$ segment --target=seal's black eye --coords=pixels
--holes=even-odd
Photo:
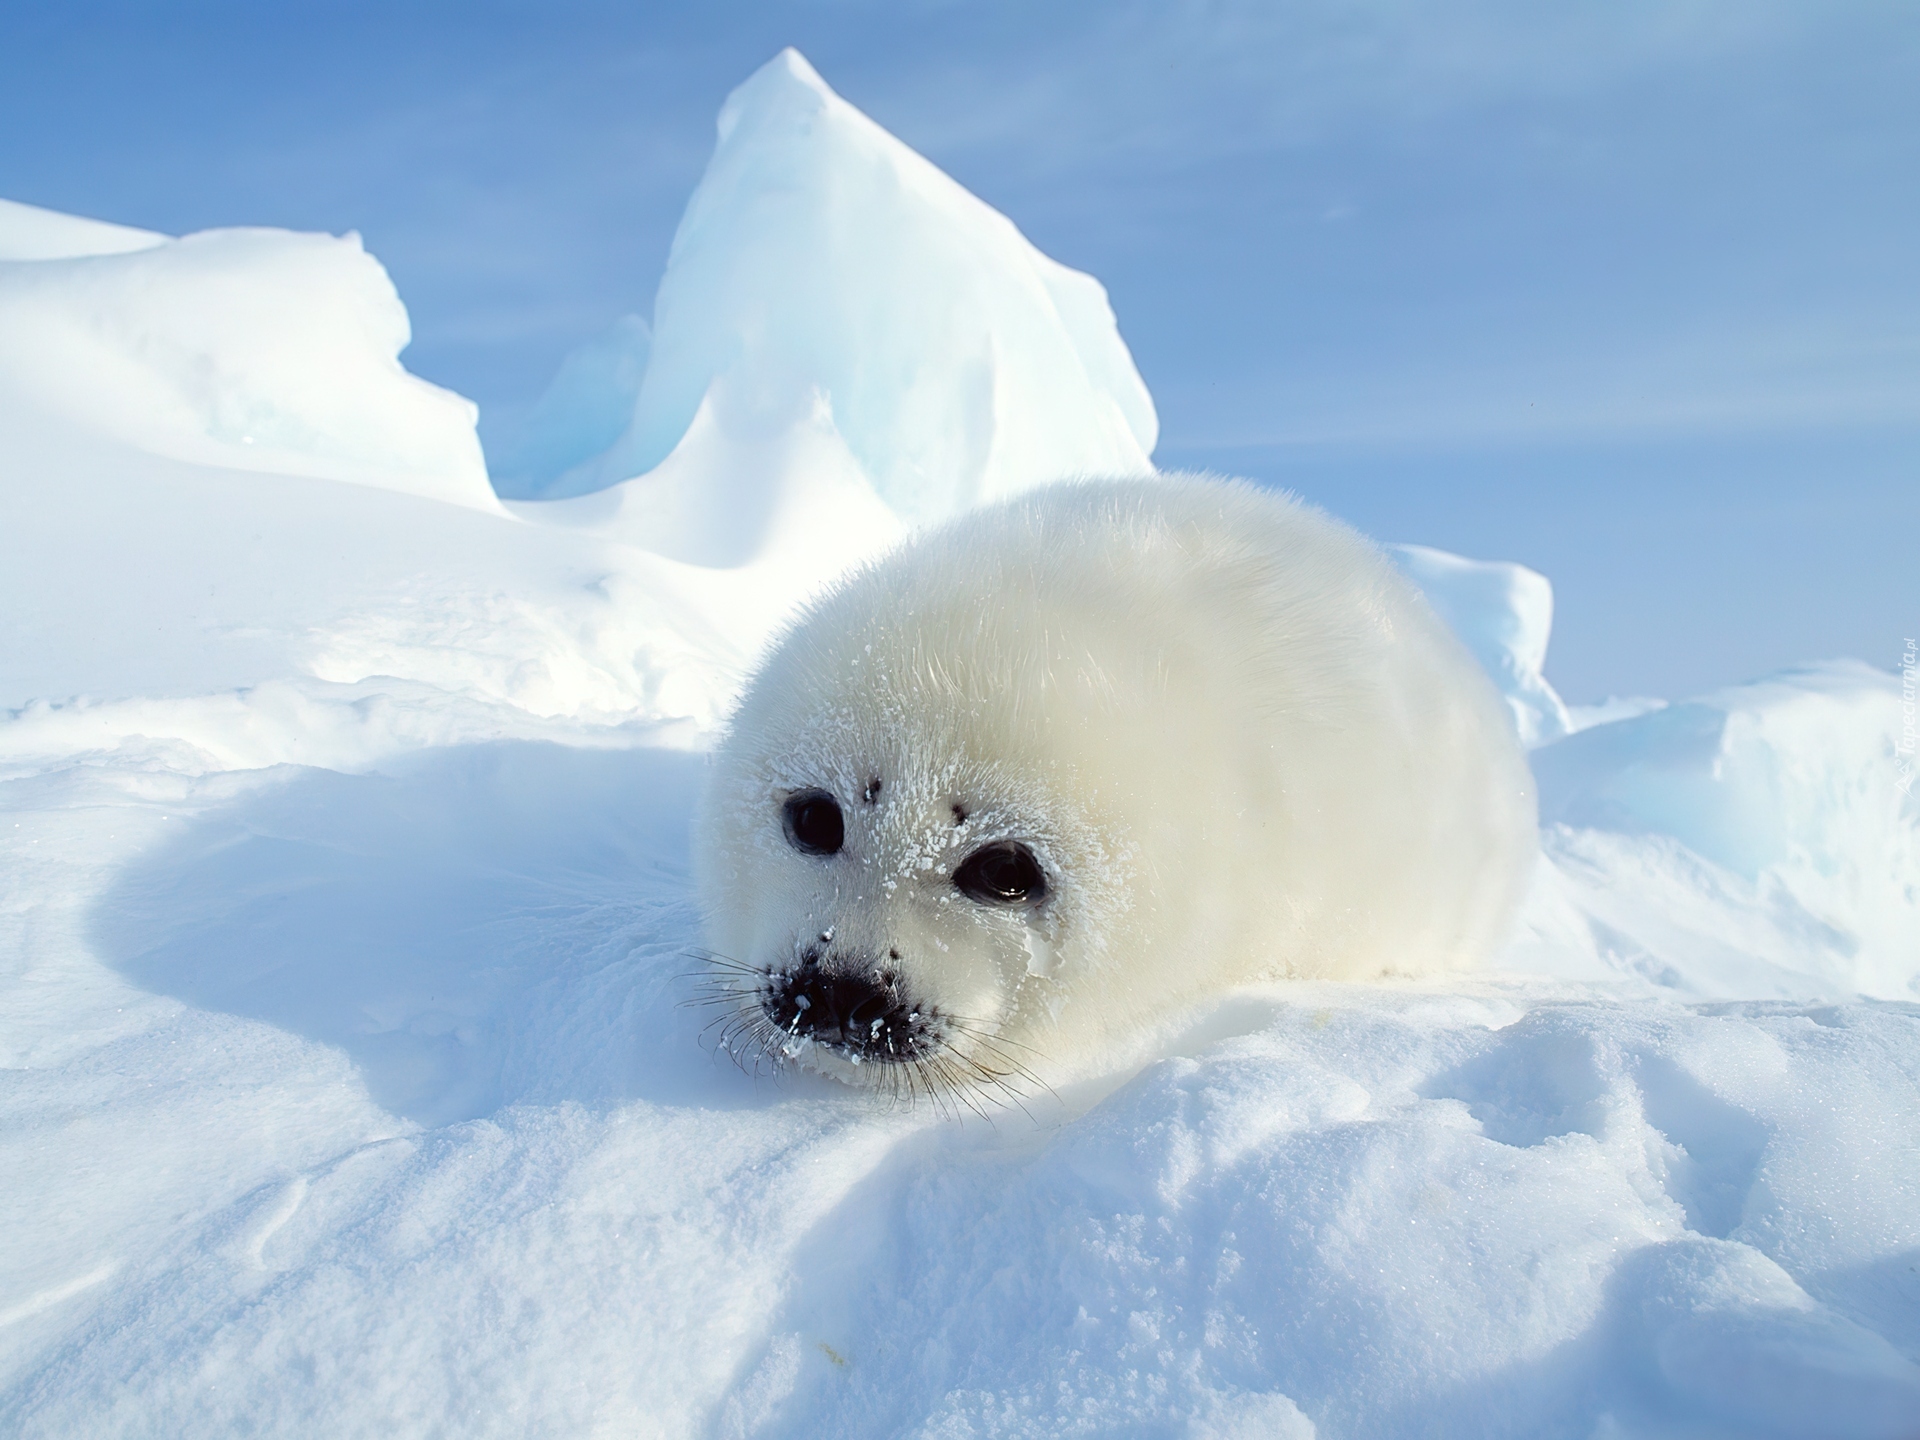
[[[831,794],[823,790],[811,789],[795,793],[786,800],[783,809],[784,828],[789,843],[796,849],[808,854],[825,856],[837,853],[843,847],[844,825],[841,809]]]
[[[1026,846],[1013,842],[1003,842],[980,848],[968,857],[955,872],[954,883],[963,893],[980,902],[1007,905],[1039,903],[1047,893],[1046,879],[1036,859]]]

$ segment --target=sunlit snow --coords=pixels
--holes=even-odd
[[[1056,476],[1146,470],[1154,413],[1101,292],[839,99],[789,51],[726,102],[718,149],[677,237],[650,328],[635,320],[561,374],[524,434],[505,503],[487,485],[469,404],[404,372],[405,309],[358,239],[237,229],[175,239],[0,202],[0,987],[0,1430],[12,1435],[1341,1436],[1914,1436],[1920,1433],[1920,816],[1899,676],[1833,661],[1709,696],[1570,710],[1544,679],[1553,592],[1533,571],[1407,546],[1396,553],[1506,693],[1540,779],[1544,855],[1520,931],[1497,969],[1441,985],[1254,987],[1179,1018],[1097,1077],[985,1119],[890,1109],[811,1078],[754,1079],[703,1049],[685,975],[700,934],[687,889],[687,824],[707,745],[758,650],[804,594],[912,527]]]

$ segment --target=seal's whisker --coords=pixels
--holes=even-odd
[[[930,1084],[924,1061],[916,1060],[898,1068],[901,1072],[896,1084],[905,1090],[906,1102],[909,1109],[916,1108],[923,1097],[938,1110],[937,1096]]]
[[[959,1077],[953,1074],[950,1067],[943,1062],[942,1069],[952,1094],[989,1125],[993,1124],[993,1117],[984,1104],[982,1092],[974,1085],[967,1084]]]
[[[932,1069],[924,1061],[913,1065],[914,1078],[937,1115],[943,1120],[954,1118],[947,1098],[935,1081],[936,1077]]]
[[[942,1059],[939,1072],[943,1084],[958,1105],[962,1105],[991,1124],[991,1113],[983,1106],[981,1094],[975,1087],[964,1082],[949,1060]]]
[[[944,1083],[942,1062],[937,1059],[922,1063],[922,1077],[929,1099],[941,1119],[956,1119],[958,1114],[951,1108],[951,1086]]]
[[[721,1005],[732,1005],[737,1007],[745,996],[745,992],[729,989],[715,989],[709,993],[697,995],[679,1000],[674,1003],[675,1009],[706,1008]]]
[[[1006,1072],[996,1070],[974,1055],[957,1053],[944,1060],[946,1071],[955,1078],[957,1083],[968,1083],[976,1087],[1007,1089]]]
[[[1011,1106],[1034,1119],[1022,1096],[1027,1085],[1053,1093],[1008,1048],[1034,1051],[974,1018],[901,1002],[913,1024],[877,1031],[873,1050],[848,1048],[837,1041],[823,1043],[826,1050],[866,1060],[865,1077],[873,1095],[889,1110],[929,1108],[941,1119],[958,1122],[970,1113],[992,1124],[995,1109]],[[783,1084],[811,1041],[802,1010],[776,1017],[769,997],[791,993],[795,972],[747,963],[713,951],[688,952],[701,966],[682,977],[692,981],[692,994],[676,1002],[677,1007],[713,1011],[697,1035],[713,1048],[715,1063],[723,1051],[740,1071],[757,1079],[765,1075]]]
[[[766,967],[752,965],[719,957],[699,958],[696,967],[678,972],[681,977],[694,977],[711,976],[715,972],[730,973],[757,979],[763,978],[769,973]]]
[[[988,1028],[987,1023],[976,1017],[952,1015],[945,1015],[946,1019],[960,1027],[970,1027],[968,1033],[978,1038],[991,1037],[1000,1043],[1023,1050],[1037,1058],[1044,1058],[1044,1052],[1008,1036],[1001,1031]]]
[[[717,1043],[726,1044],[750,1028],[753,1019],[744,1012],[736,1010],[719,1015],[710,1020],[699,1033],[701,1038],[717,1027],[721,1027],[721,1036]]]
[[[993,1078],[1004,1084],[1005,1076],[1013,1075],[1045,1092],[1057,1101],[1060,1097],[1049,1084],[1016,1058],[1007,1054],[1004,1047],[1019,1042],[1011,1042],[1003,1035],[978,1029],[957,1023],[956,1027],[997,1062],[1008,1067]],[[1024,1050],[1032,1047],[1019,1046]]]
[[[724,1026],[715,1043],[716,1049],[723,1050],[739,1059],[739,1051],[735,1048],[736,1043],[748,1028],[737,1015],[713,1022]]]
[[[896,1078],[896,1085],[903,1085],[906,1092],[906,1103],[909,1110],[917,1107],[923,1095],[938,1115],[944,1115],[944,1107],[937,1091],[932,1085],[923,1062],[915,1062],[901,1068],[903,1073]]]
[[[1007,1067],[1006,1073],[1017,1075],[1028,1082],[1052,1093],[1051,1087],[1022,1061],[1007,1052],[1008,1038],[998,1033],[970,1028],[965,1028],[961,1031],[979,1047],[991,1054],[996,1061]]]

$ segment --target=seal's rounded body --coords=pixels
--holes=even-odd
[[[1375,978],[1469,965],[1501,939],[1535,851],[1532,781],[1500,699],[1473,660],[1375,546],[1317,510],[1243,484],[1173,478],[1064,484],[957,518],[858,571],[809,607],[753,677],[718,751],[696,830],[696,869],[729,1037],[854,1082],[933,1092],[1001,1078],[1040,1055],[1066,1061],[1228,984],[1259,977]]]

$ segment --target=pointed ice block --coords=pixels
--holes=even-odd
[[[1152,402],[1121,338],[1101,285],[1039,253],[1010,222],[832,92],[802,57],[789,48],[734,91],[719,116],[719,144],[680,224],[656,301],[651,356],[630,423],[612,447],[543,489],[549,499],[586,493],[652,471],[684,442],[716,382],[724,379],[730,414],[815,417],[815,391],[879,497],[904,520],[923,522],[1066,475],[1146,473],[1158,429]]]

